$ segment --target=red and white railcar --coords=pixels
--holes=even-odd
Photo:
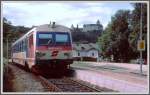
[[[63,70],[67,68],[67,66],[73,62],[72,51],[72,38],[70,33],[70,29],[66,27],[61,25],[57,25],[54,23],[52,24],[46,24],[35,27],[28,32],[27,33],[12,44],[12,61],[16,63],[25,66],[26,68],[39,70],[43,70],[47,69],[52,70],[58,70],[62,69]]]

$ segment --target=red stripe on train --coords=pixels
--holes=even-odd
[[[35,47],[38,49],[36,50],[72,50],[72,47],[68,46],[70,47],[66,46],[62,46],[52,47],[44,46]]]

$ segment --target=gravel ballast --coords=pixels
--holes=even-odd
[[[8,64],[5,68],[3,83],[4,92],[43,92],[45,91],[44,88],[41,83],[40,80],[37,79],[36,76],[31,73],[27,72],[24,70],[23,70],[16,66],[11,64]]]

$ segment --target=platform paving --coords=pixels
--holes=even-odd
[[[76,73],[76,77],[83,80],[90,82],[90,83],[105,87],[122,92],[136,92],[143,93],[148,91],[148,86],[147,69],[147,65],[144,65],[143,68],[143,73],[141,76],[139,69],[139,64],[135,64],[113,63],[105,63],[87,62],[76,62],[70,66],[75,69]]]

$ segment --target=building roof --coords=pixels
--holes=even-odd
[[[99,46],[98,45],[93,43],[83,44],[78,44],[74,43],[73,45],[73,49],[79,51],[88,51],[94,49],[95,50],[99,50]]]

